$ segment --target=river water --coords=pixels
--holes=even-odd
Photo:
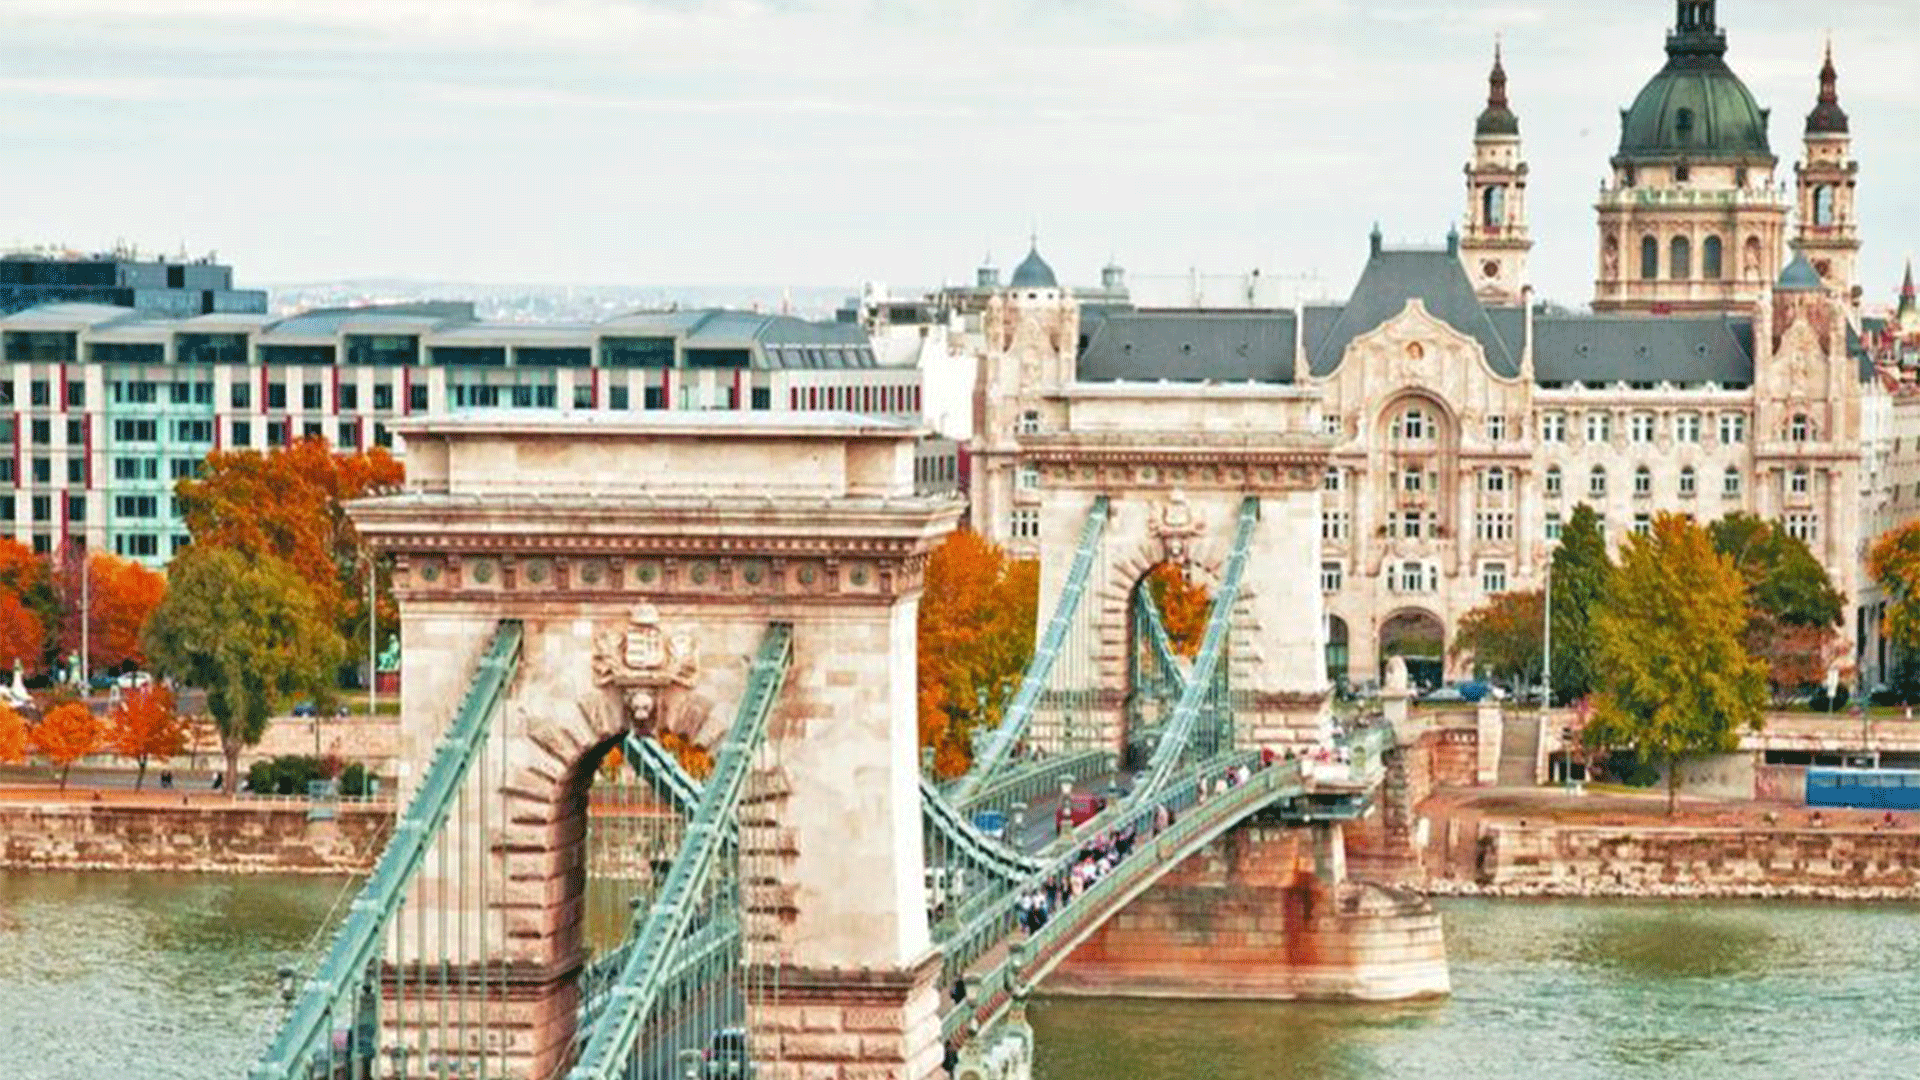
[[[1041,1001],[1033,1009],[1040,1080],[1200,1080],[1204,1078],[1549,1080],[1920,1075],[1920,908],[1704,903],[1445,901],[1455,995],[1445,1002],[1403,1006],[1302,1006],[1198,1003]],[[0,1080],[97,1080],[124,1076],[209,1080],[238,1078],[261,1047],[279,1012],[275,969],[301,954],[340,896],[338,879],[0,873]]]

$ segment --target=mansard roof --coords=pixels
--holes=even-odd
[[[1330,319],[1323,313],[1310,312],[1309,328],[1320,332],[1308,338],[1312,372],[1317,376],[1330,375],[1340,367],[1349,345],[1359,337],[1374,330],[1401,313],[1411,299],[1420,299],[1428,313],[1481,344],[1491,370],[1504,377],[1518,376],[1519,337],[1508,340],[1477,296],[1457,252],[1451,248],[1436,250],[1387,250],[1377,245],[1347,303]]]
[[[1535,320],[1534,359],[1537,380],[1544,383],[1650,383],[1751,385],[1754,371],[1754,331],[1752,321],[1717,317],[1538,315]]]
[[[1085,382],[1191,382],[1291,384],[1297,327],[1294,313],[1267,311],[1225,312],[1203,311],[1109,311],[1092,328],[1078,364],[1078,378]]]

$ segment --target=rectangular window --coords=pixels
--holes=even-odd
[[[86,403],[86,385],[84,381],[69,381],[67,385],[67,407],[72,408],[83,408]]]
[[[1425,473],[1417,469],[1409,468],[1401,473],[1400,491],[1407,494],[1418,494],[1424,491]]]
[[[1697,493],[1697,473],[1690,467],[1682,470],[1679,482],[1679,493],[1684,498],[1694,498]]]
[[[192,383],[176,381],[169,385],[169,399],[171,404],[190,404],[192,400]]]
[[[358,385],[351,382],[343,382],[337,389],[337,411],[342,412],[356,410],[358,406]]]
[[[1564,478],[1561,470],[1556,467],[1547,471],[1544,482],[1545,492],[1548,497],[1559,497],[1563,494]]]
[[[514,364],[518,367],[559,367],[586,368],[591,366],[591,349],[578,347],[523,347],[514,348]]]
[[[298,346],[286,345],[272,346],[264,345],[259,348],[260,362],[265,365],[276,366],[332,366],[336,359],[336,348],[331,345],[314,345]]]
[[[1481,542],[1498,543],[1511,541],[1513,534],[1513,514],[1504,512],[1480,513],[1476,517],[1476,535]]]
[[[412,335],[349,335],[346,340],[348,363],[354,365],[388,366],[411,366],[419,363],[419,338]]]
[[[1041,427],[1040,413],[1036,411],[1026,411],[1021,414],[1017,427],[1017,433],[1021,435],[1035,435],[1040,433]]]
[[[1604,443],[1611,440],[1611,415],[1604,412],[1588,412],[1586,416],[1586,440],[1591,443]]]
[[[1344,426],[1342,418],[1338,414],[1323,415],[1323,433],[1328,436],[1338,438],[1344,434]]]
[[[1698,413],[1684,412],[1674,416],[1675,436],[1677,441],[1686,444],[1697,444],[1701,441],[1702,429],[1702,418]]]
[[[323,439],[323,424],[315,421],[307,421],[302,426],[302,439]]]
[[[15,496],[9,495],[0,497],[0,521],[12,522],[16,520],[17,514],[17,502]]]
[[[246,409],[251,407],[251,383],[243,380],[233,382],[230,386],[230,406],[235,409]]]
[[[31,460],[32,479],[35,484],[46,485],[51,484],[52,468],[50,458],[42,457],[36,457]]]
[[[506,349],[502,347],[444,347],[436,346],[429,351],[432,363],[442,366],[486,367],[505,367],[507,363]]]
[[[391,449],[393,445],[392,435],[386,425],[382,423],[376,423],[374,427],[374,445],[384,448]]]
[[[1506,441],[1507,435],[1507,418],[1503,415],[1494,415],[1488,417],[1486,421],[1487,433],[1489,441],[1499,443]]]
[[[573,408],[577,410],[591,410],[594,406],[594,392],[591,384],[573,386]]]
[[[645,410],[659,410],[666,408],[666,401],[664,388],[660,386],[649,386],[645,388],[643,401]]]
[[[36,418],[30,422],[30,439],[32,444],[36,446],[47,446],[51,444],[51,420],[44,418]]]
[[[1028,508],[1014,510],[1010,516],[1011,533],[1014,539],[1027,540],[1038,540],[1040,533],[1039,513],[1037,509]]]
[[[1810,475],[1805,468],[1796,468],[1790,474],[1789,483],[1790,493],[1796,495],[1806,495],[1810,489]]]
[[[267,387],[267,394],[266,407],[271,410],[285,409],[287,398],[286,387],[284,383],[269,383]]]
[[[231,424],[232,441],[233,447],[243,449],[252,447],[253,444],[250,421],[236,421]]]
[[[192,443],[211,443],[213,439],[213,420],[177,420],[175,424],[175,435],[176,441]]]
[[[1737,498],[1742,494],[1743,482],[1742,474],[1731,468],[1724,474],[1723,483],[1723,496],[1730,498]]]
[[[1651,497],[1653,485],[1651,472],[1643,468],[1636,471],[1634,479],[1634,494],[1638,497]]]
[[[287,424],[283,421],[268,420],[264,426],[267,447],[271,449],[285,446],[287,438]]]
[[[1719,438],[1722,443],[1732,445],[1741,444],[1746,441],[1747,419],[1743,413],[1722,413],[1719,417]]]
[[[116,380],[111,385],[113,402],[117,404],[155,404],[158,400],[158,384],[149,380]]]
[[[1428,576],[1424,564],[1417,562],[1407,562],[1400,565],[1398,577],[1399,591],[1406,593],[1421,593],[1427,591]]]
[[[1790,536],[1810,545],[1819,542],[1819,519],[1817,515],[1806,513],[1797,513],[1787,515],[1787,531]]]
[[[1508,587],[1507,567],[1505,563],[1491,562],[1481,565],[1481,584],[1483,591],[1488,594],[1500,594],[1506,592]]]
[[[1344,565],[1337,562],[1322,563],[1321,574],[1321,585],[1324,594],[1335,594],[1341,591],[1344,581]]]
[[[1493,494],[1503,494],[1507,488],[1507,475],[1504,469],[1494,468],[1483,473],[1481,479],[1482,492]]]
[[[46,522],[52,520],[52,503],[51,496],[45,495],[34,495],[31,500],[32,512],[32,521],[37,522]]]
[[[1349,539],[1350,531],[1350,521],[1347,513],[1343,511],[1331,511],[1323,513],[1322,522],[1323,541],[1334,543],[1343,543]]]
[[[115,536],[116,554],[125,557],[157,557],[159,548],[158,536],[153,534],[136,534],[120,533]]]
[[[117,495],[114,501],[115,515],[121,518],[150,519],[158,516],[158,500],[156,496],[148,495]]]
[[[429,409],[429,400],[428,387],[424,385],[414,385],[409,388],[409,410],[416,412],[423,412]]]
[[[118,457],[113,460],[113,470],[115,479],[121,481],[157,480],[158,466],[157,459],[150,458]]]
[[[1544,531],[1546,539],[1550,541],[1557,541],[1561,539],[1563,533],[1564,525],[1561,514],[1557,512],[1547,514]]]
[[[68,521],[79,526],[84,526],[87,521],[87,504],[85,496],[79,495],[69,495],[67,501],[67,513]]]
[[[1654,441],[1655,434],[1656,418],[1652,413],[1634,413],[1630,418],[1630,440],[1636,444],[1647,444]]]
[[[769,387],[761,386],[754,386],[751,391],[751,408],[756,411],[771,411],[771,391]]]
[[[5,358],[8,362],[54,364],[75,362],[78,356],[77,334],[69,332],[9,332],[5,333]]]
[[[340,448],[357,448],[359,425],[352,421],[344,421],[337,424],[337,437],[335,445]]]
[[[248,342],[245,334],[178,334],[175,339],[175,354],[178,362],[188,364],[243,364],[247,362]]]
[[[1640,513],[1635,515],[1632,532],[1636,535],[1650,535],[1652,531],[1652,515],[1647,513]]]
[[[665,369],[674,367],[675,343],[673,338],[644,338],[608,337],[601,340],[601,365],[607,368],[632,368]]]
[[[51,404],[50,385],[46,380],[35,380],[30,385],[30,406],[35,407],[47,407]]]
[[[310,382],[303,385],[302,390],[302,408],[306,411],[319,411],[324,409],[325,388],[324,384]]]
[[[393,388],[390,384],[380,383],[373,387],[373,408],[377,411],[390,411],[393,407]]]
[[[1040,474],[1037,466],[1030,464],[1024,464],[1019,467],[1017,478],[1017,486],[1020,491],[1037,491],[1040,486]]]
[[[609,388],[609,408],[616,410],[630,410],[630,388],[623,385],[614,385]]]
[[[83,456],[69,458],[66,463],[67,481],[69,485],[86,486],[86,460]]]
[[[1422,538],[1423,532],[1423,514],[1419,511],[1404,511],[1399,516],[1399,536],[1404,539],[1417,540]]]
[[[114,422],[114,437],[117,442],[152,442],[157,440],[157,421],[151,420],[119,419]]]
[[[1541,427],[1542,442],[1553,443],[1565,443],[1567,434],[1567,419],[1564,413],[1548,413],[1542,416]]]
[[[66,442],[69,447],[80,447],[86,442],[87,432],[85,419],[73,418],[67,421],[66,428]]]
[[[1340,493],[1344,488],[1344,472],[1336,468],[1329,468],[1325,473],[1323,479],[1323,491],[1330,493]]]
[[[196,478],[199,474],[202,460],[194,458],[172,458],[170,462],[170,479],[176,480]]]

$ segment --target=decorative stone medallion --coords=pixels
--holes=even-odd
[[[711,701],[693,691],[701,670],[691,634],[666,631],[654,606],[645,602],[633,608],[627,622],[601,628],[594,637],[593,666],[595,684],[617,695],[627,728],[637,735],[675,734],[703,749],[712,749],[723,733]]]

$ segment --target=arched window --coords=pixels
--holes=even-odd
[[[1763,246],[1758,236],[1749,236],[1743,244],[1743,275],[1749,279],[1758,279],[1764,276],[1763,253]]]
[[[1482,486],[1483,491],[1492,494],[1505,492],[1507,485],[1507,475],[1504,469],[1497,467],[1490,469],[1483,475]]]
[[[1589,495],[1594,498],[1603,498],[1607,495],[1608,480],[1605,468],[1601,466],[1595,466],[1590,473],[1589,482]]]
[[[1690,142],[1694,129],[1694,114],[1691,109],[1682,107],[1675,112],[1674,130],[1680,142],[1685,143]],[[1685,168],[1684,164],[1680,167]]]
[[[1813,195],[1813,212],[1814,224],[1818,226],[1832,226],[1835,222],[1835,201],[1834,189],[1830,186],[1823,185],[1815,188]]]
[[[1724,264],[1723,241],[1716,235],[1710,235],[1703,241],[1701,265],[1702,277],[1708,280],[1720,280],[1724,275]]]
[[[1690,466],[1682,469],[1679,480],[1679,492],[1682,497],[1691,498],[1696,495],[1698,482],[1696,470]]]
[[[1483,193],[1483,223],[1490,227],[1498,228],[1505,224],[1505,209],[1506,187],[1499,185],[1486,187]]]
[[[1743,479],[1741,472],[1735,466],[1729,466],[1725,471],[1723,478],[1723,495],[1727,497],[1737,497],[1742,493]]]
[[[1655,237],[1648,235],[1643,238],[1641,246],[1641,262],[1640,275],[1642,280],[1651,281],[1657,280],[1659,276],[1659,243]]]
[[[1790,493],[1796,495],[1806,495],[1810,489],[1810,473],[1806,467],[1796,467],[1790,474]]]
[[[1563,491],[1563,472],[1558,466],[1551,466],[1545,474],[1545,492],[1548,497],[1559,497]]]
[[[1811,423],[1805,415],[1795,415],[1791,420],[1789,427],[1790,441],[1797,443],[1804,443],[1810,441],[1811,435]]]
[[[1672,280],[1684,280],[1691,276],[1692,249],[1690,238],[1683,236],[1675,236],[1671,242],[1669,275]]]
[[[1646,497],[1652,495],[1653,481],[1652,474],[1649,468],[1642,466],[1636,469],[1634,480],[1634,495],[1641,497]]]
[[[1431,438],[1433,434],[1426,412],[1417,406],[1406,410],[1401,416],[1397,428],[1397,434],[1401,440],[1411,442],[1420,442]]]

